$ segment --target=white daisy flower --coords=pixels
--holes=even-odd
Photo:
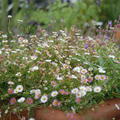
[[[22,85],[18,85],[16,88],[16,89],[18,92],[22,92],[23,90],[23,86]]]
[[[101,22],[95,22],[95,25],[100,26],[104,25],[103,24],[103,22],[99,21]]]
[[[3,38],[7,38],[8,36],[5,34],[2,35]]]
[[[77,76],[73,75],[69,76],[73,79],[77,79]]]
[[[89,71],[93,71],[93,68],[91,67],[88,68]]]
[[[30,94],[35,94],[33,93],[37,94],[41,94],[41,90],[39,89],[32,89],[31,91],[30,89]]]
[[[7,83],[10,85],[14,85],[14,82],[10,81]]]
[[[38,57],[35,55],[34,55],[30,57],[32,60],[36,60]]]
[[[48,90],[48,87],[44,87],[44,90]]]
[[[96,75],[95,78],[96,80],[100,80],[100,75]]]
[[[17,75],[15,76],[19,76],[23,75],[19,72],[15,74]]]
[[[78,92],[76,95],[77,98],[81,98],[82,96],[81,92]]]
[[[79,90],[77,89],[79,88],[75,88],[71,90],[72,95],[73,94],[77,94]]]
[[[39,99],[41,95],[38,91],[38,94],[36,91],[35,94],[34,99]]]
[[[94,89],[94,92],[98,93],[101,92],[102,88],[99,86],[95,86],[97,87],[94,87],[93,91]]]
[[[28,60],[28,57],[24,57],[21,59],[25,60]]]
[[[11,53],[17,53],[17,51],[11,51]]]
[[[58,75],[56,78],[58,80],[63,80],[63,77]]]
[[[58,92],[57,91],[53,91],[51,94],[52,97],[54,97],[58,95]]]
[[[84,86],[80,86],[79,89],[83,91],[86,91],[86,87]]]
[[[86,78],[86,76],[85,75],[81,75],[81,80],[87,79]]]
[[[31,89],[33,90],[30,90],[30,94],[31,94],[35,93],[35,89]]]
[[[19,103],[23,103],[25,101],[25,97],[22,97],[17,100]]]
[[[37,66],[33,66],[35,67],[30,68],[30,71],[35,71],[39,69],[39,67]]]
[[[100,74],[101,73],[105,73],[107,72],[103,69],[105,68],[100,67],[98,69]]]
[[[78,73],[81,71],[82,67],[77,67],[73,68],[74,73],[75,72],[79,72]]]
[[[51,62],[53,60],[48,60],[50,59],[46,60],[44,61],[46,62]]]
[[[86,55],[90,55],[91,54],[87,52],[83,53]]]
[[[19,92],[18,91],[17,89],[14,89],[14,92],[15,94]]]
[[[54,62],[50,62],[53,64],[51,65],[57,66],[58,64]]]
[[[92,87],[90,86],[86,86],[86,91],[88,92],[92,92]]]
[[[110,55],[107,57],[114,59],[116,57],[114,55]]]
[[[41,94],[41,90],[40,89],[36,89],[35,91],[36,95],[37,93],[40,94]]]
[[[100,78],[100,80],[106,80],[107,78],[107,76],[105,75],[101,75]]]
[[[41,54],[41,52],[37,50],[35,50],[35,52]]]
[[[81,90],[80,92],[82,97],[86,95],[86,91]]]
[[[42,104],[43,103],[45,103],[49,100],[48,99],[47,95],[43,95],[40,100]]]
[[[81,72],[82,74],[86,74],[88,71],[86,69],[82,69]]]

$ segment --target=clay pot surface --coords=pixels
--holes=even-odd
[[[39,107],[35,109],[35,120],[113,120],[114,117],[115,119],[116,120],[120,120],[120,99],[111,99],[113,100],[108,100],[103,103],[86,110],[81,113],[75,114],[77,113],[71,113],[65,112],[58,110],[56,110],[50,107]],[[29,111],[25,110],[24,111],[17,114],[10,113],[5,116],[1,118],[0,119],[1,120],[28,120],[28,112]]]
[[[116,120],[120,120],[120,99],[111,99],[113,100],[108,100],[103,103],[93,107],[93,108],[86,110],[79,114],[71,113],[66,113],[62,111],[58,110],[55,110],[49,107],[42,107],[36,108],[35,113],[35,120],[113,120],[114,117],[115,119]]]
[[[73,113],[66,113],[62,111],[58,110],[55,110],[49,107],[48,108],[46,107],[39,107],[41,108],[37,108],[35,112],[35,120],[85,120],[81,117],[80,116],[80,115]]]
[[[114,40],[114,42],[120,44],[120,24],[116,25],[115,27]]]
[[[84,117],[84,120],[113,120],[114,117],[115,119],[116,120],[120,120],[120,99],[111,99],[113,100],[109,100],[102,104],[99,104],[99,105],[84,112],[82,116]]]

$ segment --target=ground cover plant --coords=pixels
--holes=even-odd
[[[107,99],[116,98],[120,98],[120,54],[119,47],[110,39],[114,38],[105,39],[107,38],[104,36],[92,36],[94,37],[86,36],[82,36],[79,30],[73,29],[69,32],[67,32],[62,30],[48,34],[45,30],[41,30],[41,33],[39,37],[35,35],[31,35],[27,38],[22,36],[18,36],[14,37],[9,41],[6,34],[0,33],[0,70],[0,93],[1,115],[3,116],[11,111],[16,112],[20,111],[24,109],[31,109],[37,106],[48,106],[65,111],[69,111],[78,112],[82,109],[91,107],[94,104],[103,103]]]

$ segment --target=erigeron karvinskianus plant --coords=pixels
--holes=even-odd
[[[119,70],[120,54],[117,47],[110,41],[102,41],[99,39],[88,36],[87,35],[85,39],[81,36],[72,37],[67,33],[63,31],[59,31],[59,36],[57,32],[53,32],[50,36],[46,32],[39,38],[36,36],[30,36],[30,42],[25,38],[21,37],[17,38],[18,42],[12,41],[12,46],[10,46],[5,42],[3,40],[3,45],[0,49],[0,56],[4,58],[0,65],[0,100],[6,102],[0,102],[2,103],[1,107],[4,112],[2,114],[6,113],[5,110],[15,112],[25,108],[29,109],[38,105],[43,106],[51,106],[61,110],[68,111],[79,112],[81,109],[90,107],[94,104],[100,103],[106,99],[117,97],[119,97]],[[71,39],[71,38],[74,39],[74,44]]]

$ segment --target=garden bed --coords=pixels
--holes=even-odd
[[[1,106],[2,112],[2,117],[8,113],[7,119],[17,119],[16,113],[26,114],[24,115],[19,115],[22,116],[32,117],[31,112],[19,112],[25,109],[30,111],[31,109],[36,108],[34,117],[38,120],[42,118],[47,120],[52,119],[61,120],[67,119],[71,119],[75,118],[76,120],[83,119],[83,120],[90,116],[93,120],[98,119],[102,120],[101,116],[105,119],[109,118],[109,120],[114,117],[119,118],[119,114],[120,83],[120,53],[119,48],[116,44],[112,42],[112,38],[109,40],[103,37],[99,37],[95,36],[92,37],[88,36],[85,37],[81,36],[79,31],[74,29],[70,32],[66,32],[61,30],[58,32],[53,32],[50,36],[46,31],[42,31],[41,36],[32,35],[27,38],[19,36],[14,38],[10,41],[8,41],[7,35],[1,34],[0,39],[1,39],[0,48],[0,100],[8,102],[2,102]],[[85,109],[86,109],[84,113],[79,113]],[[93,108],[96,104],[98,107]],[[46,110],[49,113],[45,113]],[[55,117],[56,115],[61,117]],[[36,107],[40,106],[40,108]],[[92,108],[92,112],[90,108]]]

